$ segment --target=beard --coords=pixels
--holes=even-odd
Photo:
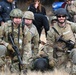
[[[66,19],[62,22],[61,23],[58,19],[58,23],[62,24],[65,23]]]

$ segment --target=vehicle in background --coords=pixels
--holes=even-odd
[[[55,11],[60,8],[63,6],[61,5],[65,2],[54,2],[52,5],[52,10]]]

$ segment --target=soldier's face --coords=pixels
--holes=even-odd
[[[58,15],[57,18],[59,22],[60,24],[61,22],[61,24],[65,22],[66,18],[66,16],[64,15]]]
[[[6,0],[10,3],[11,3],[15,0]]]
[[[26,19],[24,20],[26,25],[31,25],[32,24],[32,20],[30,19]]]
[[[22,22],[22,19],[20,18],[13,18],[13,22],[18,25]]]

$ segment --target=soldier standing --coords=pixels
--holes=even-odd
[[[22,18],[23,14],[21,10],[19,9],[13,9],[10,13],[11,21],[9,21],[5,23],[4,23],[3,27],[4,25],[4,38],[5,36],[4,40],[7,42],[4,42],[4,44],[7,48],[8,50],[13,51],[14,51],[14,50],[9,40],[8,35],[9,34],[11,33],[13,38],[13,40],[15,44],[19,49],[22,59],[23,65],[24,65],[23,70],[28,68],[30,63],[31,63],[32,58],[30,57],[32,57],[31,44],[31,34],[27,26],[25,24],[23,28],[22,23]],[[19,72],[19,68],[18,63],[19,63],[17,57],[16,56],[12,56],[12,53],[11,56],[12,62],[11,67],[11,71],[14,72]]]
[[[32,48],[33,57],[36,57],[38,53],[39,45],[39,35],[37,30],[34,24],[33,25],[34,15],[31,11],[26,11],[23,16],[23,19],[25,24],[29,29],[31,33],[31,36]]]
[[[55,67],[59,69],[63,69],[63,68],[73,75],[73,74],[76,75],[76,53],[75,42],[75,38],[74,33],[76,33],[76,25],[71,23],[66,20],[67,14],[66,10],[63,8],[61,8],[56,11],[57,22],[53,24],[55,25],[51,28],[50,29],[48,32],[47,37],[47,43],[44,48],[44,50],[43,50],[45,55],[48,56],[49,60],[50,67]],[[66,66],[68,65],[69,62],[70,64],[70,66]],[[67,45],[67,43],[68,41],[69,45]],[[65,41],[63,41],[64,38]],[[68,69],[71,68],[70,70]]]

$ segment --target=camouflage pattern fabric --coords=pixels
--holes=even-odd
[[[13,35],[15,44],[19,49],[21,53],[21,55],[23,58],[22,57],[23,64],[27,65],[30,64],[28,63],[32,61],[27,61],[31,59],[32,59],[32,55],[31,46],[31,34],[27,26],[24,26],[24,30],[22,33],[22,25],[20,25],[20,32],[19,37],[19,41],[18,40],[18,27],[15,28],[15,26],[13,30]],[[12,33],[12,23],[14,25],[11,21],[7,23],[4,23],[6,24],[2,26],[4,26],[4,30],[5,38],[4,38],[9,44],[8,37],[8,33]],[[20,68],[16,69],[15,66],[16,66],[18,66],[14,64],[19,63],[17,62],[12,64],[15,65],[13,66],[15,70],[19,71],[17,70]],[[22,47],[23,40],[24,42],[24,48],[22,53],[22,49],[23,45]],[[24,32],[24,41],[23,39],[23,34]],[[25,69],[29,67],[28,66],[26,67],[25,68]],[[19,43],[18,45],[18,41]],[[25,59],[25,57],[26,57],[26,58]],[[15,58],[14,57],[14,59],[15,59]]]
[[[73,18],[73,22],[76,22],[76,16],[75,18],[76,12],[76,1],[71,1],[71,4],[66,6],[68,7],[66,9],[71,17]]]
[[[0,68],[5,65],[5,63],[2,59],[1,57],[0,59]]]
[[[5,57],[7,50],[7,49],[3,44],[3,40],[4,42],[3,37],[3,28],[4,27],[0,26],[0,67],[2,67],[5,63],[5,61],[1,58]]]
[[[31,41],[32,45],[31,45],[33,57],[36,57],[38,53],[39,41],[39,36],[36,26],[35,28],[35,24],[34,26],[32,22],[30,22],[32,23],[27,25],[26,23],[25,23],[29,29],[29,30],[31,34]],[[23,16],[24,21],[26,19],[27,20],[28,19],[32,21],[32,20],[34,20],[34,13],[30,11],[25,11],[24,15]]]
[[[32,48],[33,57],[36,57],[38,53],[39,49],[39,35],[36,27],[34,26],[36,25],[31,24],[30,27],[31,36]]]
[[[17,8],[13,9],[10,13],[10,17],[20,17],[20,19],[23,15],[23,13],[20,9]]]
[[[48,56],[48,57],[50,61],[52,60],[56,61],[54,63],[56,64],[53,66],[59,69],[60,68],[64,68],[66,70],[67,67],[68,70],[66,71],[69,71],[69,73],[74,70],[74,71],[76,74],[75,70],[76,71],[75,67],[72,67],[71,65],[73,64],[74,66],[76,62],[76,49],[71,50],[71,52],[69,53],[67,53],[68,48],[65,47],[65,43],[61,42],[59,42],[56,40],[60,37],[59,36],[51,27],[49,31],[48,30],[47,38],[47,42],[43,50],[45,55]],[[66,22],[66,27],[64,28],[65,27],[61,28],[59,25],[58,27],[58,23],[54,23],[54,28],[56,28],[56,30],[60,33],[58,34],[63,35],[63,39],[66,40],[73,40],[71,41],[75,42],[75,38],[73,33],[75,32],[76,34],[76,26],[73,22],[73,24],[67,21]],[[66,65],[68,65],[68,61],[71,62],[70,66],[68,66]],[[57,51],[55,53],[55,47]],[[55,55],[56,55],[56,57],[52,56]]]

